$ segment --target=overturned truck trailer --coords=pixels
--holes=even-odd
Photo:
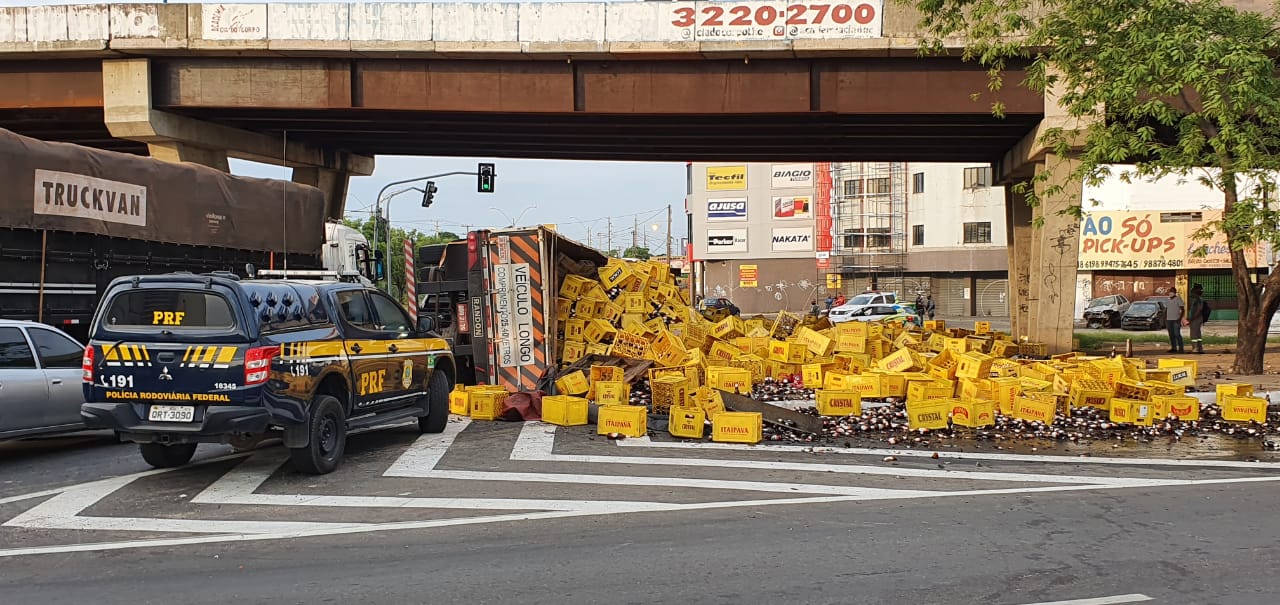
[[[319,269],[324,232],[324,198],[318,189],[283,181],[238,177],[201,165],[168,163],[144,157],[38,140],[0,130],[0,267],[0,318],[39,320],[60,327],[81,340],[87,336],[87,324],[105,286],[116,276],[135,274],[229,271],[242,274],[247,263],[263,268],[283,266],[287,258],[289,269]]]

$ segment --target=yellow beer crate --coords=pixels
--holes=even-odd
[[[588,403],[587,399],[580,397],[557,395],[542,396],[542,420],[548,423],[561,426],[579,426],[588,424]]]
[[[572,395],[579,395],[587,393],[590,387],[590,382],[580,369],[559,378],[555,381],[557,388],[565,393]]]
[[[675,437],[691,439],[700,439],[704,437],[706,413],[702,408],[680,406],[671,408],[668,428],[668,432]]]
[[[1253,389],[1252,385],[1243,383],[1222,383],[1215,386],[1216,394],[1216,403],[1225,408],[1226,397],[1247,397],[1253,395]]]
[[[511,395],[504,390],[500,391],[494,390],[478,390],[469,393],[470,415],[473,420],[495,420],[500,416],[504,401]]]
[[[1222,418],[1228,421],[1265,423],[1268,405],[1265,399],[1248,396],[1237,396],[1227,395],[1222,405]]]
[[[1153,397],[1153,401],[1158,402],[1167,413],[1169,417],[1184,421],[1198,421],[1200,418],[1200,403],[1198,399],[1192,396],[1180,395],[1158,395]]]
[[[718,413],[712,420],[713,424],[712,440],[716,442],[742,443],[753,444],[761,441],[763,425],[762,414],[757,412],[726,412]]]
[[[620,381],[601,381],[593,384],[595,392],[595,400],[600,405],[619,405],[628,404],[630,399],[630,384]]]
[[[988,399],[948,400],[951,408],[950,419],[953,425],[971,428],[979,428],[993,425],[995,418],[995,402]]]
[[[649,348],[649,340],[642,336],[626,332],[615,332],[613,341],[609,348],[609,356],[635,359],[645,359]]]
[[[906,412],[908,416],[910,430],[929,429],[945,429],[948,425],[948,416],[951,410],[951,405],[948,399],[935,399],[926,401],[908,402],[906,406]]]
[[[559,291],[560,296],[573,300],[579,298],[586,293],[588,289],[597,283],[590,279],[576,275],[569,274],[565,276]]]
[[[597,434],[619,433],[631,437],[644,437],[647,432],[647,411],[644,406],[619,405],[598,408]]]
[[[743,368],[729,367],[709,367],[707,371],[707,384],[714,388],[736,393],[741,392],[745,393],[750,392],[752,385],[752,378],[749,370]]]
[[[824,390],[820,389],[815,392],[818,414],[824,416],[845,416],[861,414],[861,395],[855,391],[844,391]]]
[[[686,404],[688,397],[688,379],[682,374],[678,376],[663,376],[650,381],[650,387],[652,394],[652,405],[655,413],[664,414],[672,407]]]

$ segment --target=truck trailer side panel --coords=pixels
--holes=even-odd
[[[0,181],[6,185],[0,193],[0,227],[84,233],[154,242],[248,250],[277,250],[311,255],[319,253],[324,239],[324,197],[318,189],[288,182],[233,176],[205,166],[164,162],[148,158],[25,137],[0,129]]]

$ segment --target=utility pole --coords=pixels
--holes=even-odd
[[[666,248],[666,255],[668,264],[670,263],[672,251],[671,248],[672,213],[672,206],[669,204],[667,208],[667,225]]]
[[[607,220],[606,247],[606,254],[612,250],[612,227],[611,216]]]
[[[586,243],[589,248],[593,246],[592,242],[591,227],[589,222],[586,227]]]

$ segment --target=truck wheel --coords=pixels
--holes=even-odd
[[[419,417],[418,421],[420,433],[440,433],[444,431],[448,420],[448,400],[451,387],[449,379],[443,372],[434,371],[429,383],[427,393],[427,401],[428,411],[427,415]]]
[[[341,403],[334,397],[327,395],[318,395],[313,401],[307,421],[308,445],[290,449],[290,458],[295,469],[302,473],[319,475],[329,473],[336,469],[344,453],[347,429],[346,419]]]
[[[157,468],[171,468],[183,466],[190,461],[196,450],[197,444],[193,443],[173,445],[164,445],[156,443],[143,443],[139,445],[142,457],[151,466]]]

